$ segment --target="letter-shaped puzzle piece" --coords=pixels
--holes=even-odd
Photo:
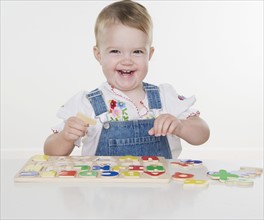
[[[150,176],[151,177],[157,177],[162,175],[166,172],[151,172],[145,171],[144,173]]]
[[[91,125],[96,125],[97,122],[98,121],[85,115],[80,112],[78,112],[76,116],[76,117],[80,119],[85,123]]]
[[[80,178],[81,177],[90,178],[96,178],[98,173],[96,172],[98,171],[82,171],[80,172],[79,173]]]
[[[208,185],[208,181],[206,180],[201,180],[191,179],[187,179],[186,181],[185,179],[183,186],[186,187],[207,187]]]
[[[262,174],[263,170],[262,168],[252,167],[240,167],[240,171],[241,170],[249,172],[253,172],[256,173],[257,176],[260,176]]]
[[[122,174],[122,175],[127,178],[139,178],[140,176],[140,172],[136,171],[125,171],[120,173]]]
[[[19,175],[25,177],[35,177],[39,175],[39,172],[35,171],[22,171],[22,173],[21,171]]]
[[[42,170],[43,166],[39,165],[36,165],[31,164],[27,165],[24,169],[24,171],[37,171],[38,172]]]
[[[112,169],[114,171],[118,171],[127,169],[126,168],[126,166],[116,165],[117,166],[113,166]]]
[[[40,176],[45,178],[48,177],[55,177],[57,173],[55,170],[52,170],[48,171],[42,172]]]
[[[47,161],[49,157],[48,155],[36,155],[31,159],[34,161]]]
[[[218,172],[208,172],[208,175],[213,179],[217,179],[222,182],[224,182],[230,178],[236,178],[240,177],[238,175],[229,173],[225,170],[221,170]]]
[[[87,165],[75,165],[74,168],[79,169],[83,171],[88,170],[90,170],[91,167]]]
[[[172,162],[169,164],[173,165],[178,166],[185,169],[188,169],[192,167],[192,165],[187,163],[179,162]]]
[[[172,174],[172,178],[176,180],[186,181],[184,180],[192,178],[195,176],[192,174],[177,172],[175,172],[173,176]]]
[[[146,167],[147,171],[152,172],[164,172],[165,171],[163,166],[159,165],[150,165]]]
[[[140,158],[144,161],[142,162],[158,162],[159,160],[157,156],[143,156]]]
[[[246,178],[232,178],[227,180],[226,179],[225,184],[227,185],[244,186],[253,186],[254,184],[253,180]]]
[[[239,178],[254,178],[258,175],[256,173],[248,171],[244,170],[246,171],[242,170],[237,170],[239,171],[230,171],[230,173],[235,174],[239,176]]]
[[[144,166],[138,165],[130,165],[128,169],[130,170],[137,171],[142,171],[140,172],[144,171]]]
[[[59,177],[75,177],[75,176],[77,172],[76,170],[62,170],[61,172],[60,170]]]
[[[186,160],[181,160],[181,162],[195,165],[201,165],[202,163],[202,161],[200,160],[194,160],[188,159]]]
[[[127,156],[123,156],[119,158],[119,161],[138,161],[138,158],[134,156],[128,155]]]
[[[101,176],[104,177],[115,177],[119,175],[119,173],[115,171],[102,171]]]
[[[92,169],[93,170],[102,170],[103,171],[110,170],[110,166],[108,165],[103,166],[95,165],[94,165]]]

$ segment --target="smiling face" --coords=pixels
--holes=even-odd
[[[154,48],[150,47],[150,42],[149,38],[145,33],[140,30],[120,24],[112,24],[102,29],[98,41],[97,47],[94,47],[94,55],[101,65],[104,74],[109,84],[125,93],[142,90],[142,82],[147,74],[148,70],[148,63],[154,51]]]

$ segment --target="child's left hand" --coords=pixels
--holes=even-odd
[[[172,115],[170,114],[161,114],[155,119],[153,128],[152,128],[148,131],[149,135],[162,136],[160,135],[165,136],[169,134],[174,134],[177,132],[175,131],[179,129],[183,126],[182,125],[181,121]]]

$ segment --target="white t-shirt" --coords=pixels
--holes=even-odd
[[[103,123],[108,120],[113,120],[118,121],[127,120],[144,119],[156,117],[160,114],[169,113],[180,119],[185,119],[190,116],[198,115],[199,111],[190,108],[196,101],[194,96],[187,98],[178,94],[170,84],[163,84],[159,85],[160,95],[162,105],[162,109],[154,112],[149,109],[147,95],[142,102],[142,108],[138,109],[132,101],[124,94],[120,91],[111,87],[106,81],[99,88],[102,92],[108,111],[97,117],[97,124],[93,126],[88,126],[88,131],[86,136],[81,138],[75,142],[75,146],[82,146],[82,156],[91,155],[89,156],[95,155],[96,149],[98,144]],[[89,117],[95,118],[95,114],[91,104],[86,96],[90,91],[80,91],[61,107],[57,113],[58,118],[62,119],[61,123],[52,127],[53,132],[60,132],[64,127],[65,122],[69,117],[76,116],[77,113],[80,112]],[[180,138],[174,135],[167,135],[173,158],[177,158],[181,152],[181,147]]]

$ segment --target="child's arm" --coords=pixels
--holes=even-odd
[[[210,135],[210,131],[208,126],[207,123],[198,116],[189,117],[189,118],[182,120],[177,119],[177,118],[172,115],[168,114],[163,114],[161,115],[155,119],[154,126],[153,128],[149,130],[149,134],[152,135],[159,136],[163,135],[164,136],[168,134],[172,134],[175,135],[189,143],[193,145],[200,145],[204,143],[208,140]]]
[[[86,134],[88,125],[82,120],[80,118],[76,117],[70,117],[65,123],[64,129],[61,132],[52,134],[46,139],[44,147],[44,153],[47,155],[51,155],[66,156],[70,155],[70,154],[74,148],[74,142],[81,137],[82,137]]]

